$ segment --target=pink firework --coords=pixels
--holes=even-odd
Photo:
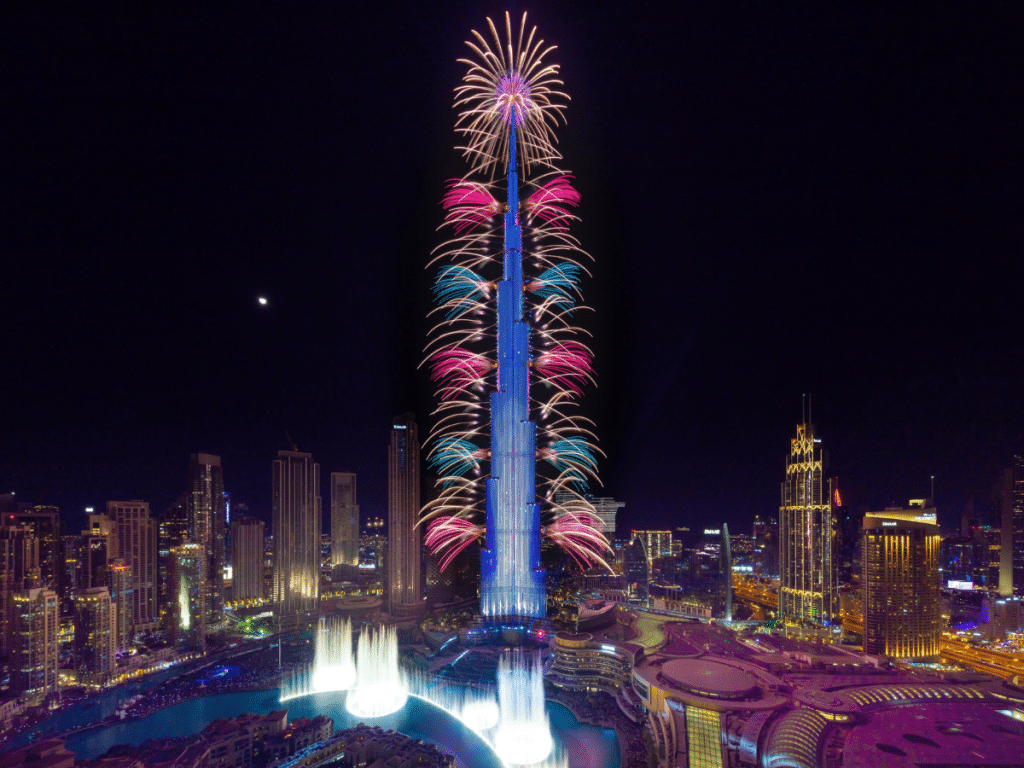
[[[582,196],[572,185],[571,181],[574,177],[565,174],[545,184],[535,191],[524,203],[524,209],[534,214],[559,231],[564,232],[568,229],[568,222],[572,216],[565,206],[578,207]]]
[[[532,89],[529,81],[518,72],[512,72],[499,78],[495,86],[495,108],[503,122],[507,124],[514,123],[517,128],[521,125],[527,112],[535,107],[531,98]]]
[[[475,541],[480,540],[485,536],[485,528],[463,518],[452,516],[444,516],[436,519],[428,524],[427,533],[424,540],[433,555],[445,551],[438,565],[442,571],[464,550]]]
[[[441,387],[441,400],[449,400],[455,397],[461,392],[475,385],[483,384],[485,375],[495,367],[485,356],[457,347],[441,349],[431,356],[431,379]]]
[[[586,346],[578,342],[568,341],[557,344],[551,349],[543,352],[537,356],[533,363],[534,369],[542,376],[545,381],[565,391],[582,396],[582,388],[588,381],[592,381],[592,354]]]
[[[448,189],[442,200],[442,206],[445,211],[445,223],[453,225],[457,235],[471,232],[477,227],[485,224],[501,212],[502,207],[485,186],[481,184],[457,179],[448,182]]]
[[[577,564],[584,569],[597,565],[608,566],[602,555],[612,551],[601,530],[601,521],[595,514],[585,511],[564,513],[545,528],[545,536],[566,550]]]

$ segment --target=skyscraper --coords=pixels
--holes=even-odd
[[[786,478],[781,487],[781,503],[779,519],[780,553],[780,580],[779,599],[780,617],[789,625],[805,625],[829,626],[835,623],[838,610],[837,573],[834,553],[834,530],[830,487],[825,475],[827,461],[812,423],[808,421],[797,427],[796,437],[791,440],[791,451],[786,463]]]
[[[1024,597],[1024,456],[1015,455],[1012,471],[1011,506],[1012,512],[1010,524],[1012,532],[1012,575],[1013,595],[1017,597]]]
[[[37,587],[40,578],[39,555],[39,543],[29,526],[14,523],[13,516],[4,515],[4,525],[0,525],[0,654],[6,655],[12,652],[17,617],[14,599],[15,594],[24,590]]]
[[[630,598],[645,605],[648,599],[650,562],[643,540],[640,536],[635,536],[624,549],[624,573],[626,578],[627,592]]]
[[[80,591],[75,600],[75,663],[78,684],[99,687],[108,683],[116,666],[116,618],[109,591],[105,586]]]
[[[601,522],[602,531],[611,542],[615,536],[617,511],[625,506],[625,502],[621,502],[609,497],[602,497],[598,498],[588,498]]]
[[[33,697],[43,697],[57,690],[59,609],[59,598],[55,592],[41,587],[14,593],[13,598],[15,617],[15,632],[10,660],[10,681],[12,692]]]
[[[333,472],[331,476],[331,550],[332,580],[338,582],[355,579],[358,572],[359,542],[359,509],[356,492],[356,474],[346,472]]]
[[[870,654],[882,654],[898,658],[923,658],[937,656],[941,630],[939,567],[940,533],[934,508],[925,508],[922,500],[919,506],[903,509],[898,508],[866,513],[863,524],[863,582],[864,652]]]
[[[226,507],[221,458],[210,453],[191,454],[188,505],[190,541],[203,546],[206,554],[207,580],[207,624],[219,622],[223,610]]]
[[[421,574],[421,536],[417,523],[420,507],[420,448],[415,417],[411,412],[393,419],[388,457],[389,492],[388,497],[388,604],[390,612],[417,609],[422,605]]]
[[[643,542],[645,551],[647,555],[649,567],[653,565],[654,560],[672,555],[672,530],[635,530],[631,533],[633,538],[638,538]]]
[[[107,501],[107,516],[114,524],[116,532],[113,538],[116,543],[112,559],[122,560],[131,568],[132,580],[132,634],[156,629],[158,576],[157,565],[157,536],[156,523],[150,516],[149,503],[133,499],[133,501]]]
[[[231,537],[233,549],[232,558],[233,567],[232,584],[232,601],[257,600],[263,599],[263,570],[265,526],[262,521],[251,518],[241,518],[237,517],[231,524]]]
[[[320,466],[313,462],[311,454],[294,451],[278,451],[278,458],[273,461],[272,509],[275,561],[273,601],[280,615],[295,616],[319,610],[319,573],[322,505],[320,493]]]
[[[32,536],[38,541],[39,557],[39,581],[37,586],[49,589],[61,595],[62,590],[63,570],[60,556],[62,527],[57,507],[40,505],[27,510],[22,510],[7,515],[6,524],[18,524],[28,526]]]
[[[170,582],[173,588],[173,594],[169,608],[172,640],[178,652],[205,652],[206,646],[207,567],[205,562],[206,548],[199,544],[186,542],[171,548]]]
[[[134,619],[133,578],[130,565],[121,560],[114,560],[109,564],[108,584],[110,589],[106,587],[110,608],[114,617],[114,645],[117,650],[124,651],[130,648],[134,639],[133,629]]]

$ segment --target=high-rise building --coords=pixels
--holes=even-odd
[[[12,518],[4,515],[4,524],[0,526],[0,654],[7,655],[13,651],[13,646],[17,616],[14,595],[26,589],[36,588],[40,579],[39,556],[39,543],[29,526],[16,524]]]
[[[613,540],[615,536],[617,511],[625,506],[625,502],[621,502],[609,497],[603,497],[599,498],[588,498],[602,524],[602,531],[609,540]]]
[[[265,525],[262,521],[251,518],[241,518],[237,516],[231,525],[232,557],[232,601],[259,600],[263,598],[264,543]]]
[[[753,565],[754,575],[760,578],[774,578],[779,575],[778,556],[778,540],[779,530],[777,518],[771,517],[763,518],[758,514],[754,520],[753,531],[754,546],[753,557]]]
[[[190,653],[206,651],[206,610],[207,602],[206,591],[207,583],[206,548],[199,544],[186,542],[171,548],[171,559],[170,580],[173,590],[169,611],[173,644],[178,652]]]
[[[63,577],[62,579],[63,589],[61,610],[62,616],[73,615],[75,609],[74,600],[82,586],[81,580],[83,573],[81,568],[82,554],[82,539],[80,535],[73,534],[62,536]]]
[[[359,509],[356,492],[356,474],[347,472],[333,472],[331,476],[331,552],[332,580],[338,582],[356,579],[358,572],[359,548]]]
[[[649,585],[650,560],[642,538],[638,536],[634,536],[630,543],[624,547],[623,554],[626,585],[629,598],[643,604],[648,601]]]
[[[156,523],[150,516],[149,503],[132,499],[132,501],[107,501],[107,516],[115,525],[116,533],[114,538],[116,542],[113,559],[123,560],[131,569],[132,579],[132,635],[156,629],[158,576],[157,567],[157,536]]]
[[[62,529],[58,508],[51,506],[36,506],[7,515],[6,524],[18,524],[27,526],[38,542],[39,554],[39,586],[62,594],[63,569],[60,554]]]
[[[108,596],[115,619],[115,629],[114,640],[115,648],[119,651],[126,651],[132,646],[134,639],[134,615],[135,605],[133,596],[134,582],[131,566],[123,560],[112,560],[109,566],[108,582]]]
[[[15,615],[13,645],[10,655],[10,684],[12,692],[31,697],[42,697],[57,691],[59,608],[59,597],[55,592],[41,587],[13,593],[13,602]]]
[[[932,657],[938,655],[941,630],[939,567],[940,533],[934,508],[928,508],[922,500],[908,509],[894,508],[865,514],[863,526],[863,591],[864,653],[915,659]]]
[[[159,617],[161,625],[166,629],[170,629],[171,625],[168,612],[174,590],[170,583],[171,557],[171,549],[189,540],[189,493],[183,493],[161,514],[158,523],[158,597]]]
[[[391,612],[418,609],[422,604],[421,575],[421,542],[420,529],[416,526],[420,508],[420,448],[414,415],[409,413],[393,419],[388,458],[389,483],[388,544],[388,605]]]
[[[1012,583],[1013,595],[1017,597],[1024,597],[1024,456],[1015,455],[1012,470],[1010,536],[1010,543],[1012,550]]]
[[[814,425],[809,421],[797,426],[797,436],[791,440],[791,451],[786,463],[786,480],[782,483],[779,522],[780,552],[780,578],[779,603],[780,617],[789,625],[805,625],[830,626],[835,623],[838,612],[838,591],[834,536],[835,530],[832,513],[830,485],[826,478],[827,458],[820,446],[821,440],[816,437]]]
[[[108,568],[110,561],[117,559],[117,531],[115,523],[104,515],[90,514],[89,519],[89,527],[82,531],[81,557],[81,588],[86,589],[109,585]]]
[[[116,667],[116,644],[117,624],[116,615],[109,591],[105,586],[80,591],[75,599],[75,664],[78,684],[99,687],[109,682]]]
[[[319,464],[314,463],[311,454],[294,451],[279,451],[278,458],[273,461],[273,481],[272,502],[275,568],[273,601],[280,614],[291,616],[305,614],[319,609],[319,574],[321,535],[321,505]]]
[[[654,560],[672,555],[672,530],[633,530],[632,538],[639,538],[643,543],[649,567],[653,566]]]
[[[213,624],[219,621],[224,607],[224,570],[226,512],[223,476],[220,457],[212,454],[199,453],[191,455],[188,499],[189,527],[189,540],[204,547],[206,554],[205,562],[208,570],[207,601],[207,624]]]

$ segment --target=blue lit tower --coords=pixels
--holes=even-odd
[[[544,574],[539,565],[542,535],[565,548],[582,567],[602,563],[607,547],[596,512],[583,495],[597,468],[589,421],[573,412],[584,385],[592,380],[592,353],[578,338],[585,333],[571,322],[580,305],[579,281],[585,269],[576,258],[584,255],[568,230],[579,199],[570,175],[556,168],[553,127],[562,116],[557,65],[542,62],[549,51],[522,20],[516,38],[507,14],[504,41],[488,19],[492,41],[477,33],[469,45],[476,56],[456,94],[456,108],[462,109],[456,127],[468,144],[460,148],[473,167],[466,177],[450,182],[442,204],[456,236],[442,245],[434,261],[442,262],[434,288],[440,319],[427,354],[433,380],[439,385],[438,422],[429,439],[428,462],[439,477],[437,497],[424,507],[428,546],[441,556],[442,569],[473,542],[481,542],[481,614],[486,617],[540,618],[546,614]],[[538,478],[538,463],[552,471]],[[490,449],[486,447],[488,409]],[[506,204],[494,197],[504,191]]]

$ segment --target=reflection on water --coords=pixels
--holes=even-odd
[[[362,720],[347,713],[344,693],[315,694],[290,700],[284,706],[278,703],[279,689],[261,691],[229,693],[190,700],[156,712],[144,719],[81,732],[69,737],[65,745],[81,759],[94,759],[115,745],[124,743],[138,745],[148,738],[178,737],[197,733],[215,719],[240,715],[247,712],[265,713],[287,707],[290,719],[325,714],[333,718],[337,729],[351,728]],[[463,765],[484,768],[501,768],[501,763],[479,736],[443,711],[417,698],[411,698],[405,709],[390,716],[363,721],[434,743],[447,752],[461,756]],[[554,737],[568,755],[570,768],[619,768],[619,750],[614,731],[578,723],[571,713],[560,705],[549,702],[548,707]]]

